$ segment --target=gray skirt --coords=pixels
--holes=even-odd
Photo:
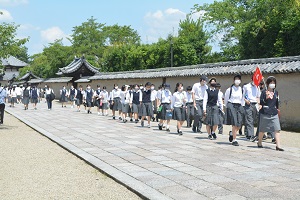
[[[22,102],[24,103],[22,104],[28,105],[29,103],[29,99],[30,101],[29,97],[23,97]]]
[[[153,116],[153,111],[152,102],[148,103],[142,103],[141,108],[141,116]]]
[[[180,121],[185,121],[186,119],[186,108],[182,107],[174,107],[173,114],[172,118],[175,120]]]
[[[36,98],[32,98],[31,101],[31,103],[35,103],[34,104],[38,103],[38,99]]]
[[[140,113],[141,107],[141,105],[139,104],[132,104],[132,112],[135,113]]]
[[[211,126],[219,125],[220,124],[219,109],[217,105],[215,106],[207,106],[206,109],[206,117],[204,121],[205,124]]]
[[[121,99],[118,97],[116,98],[114,98],[113,103],[114,101],[113,105],[113,109],[111,110],[116,111],[121,111],[122,109]]]
[[[104,110],[108,110],[108,103],[102,103],[102,106],[99,107]]]
[[[227,103],[226,114],[226,120],[225,120],[227,125],[238,126],[236,127],[241,127],[242,123],[243,123],[243,119],[244,109],[242,105],[240,104],[234,104],[229,102]]]
[[[158,116],[159,119],[163,120],[167,120],[170,118],[168,117],[167,116],[167,110],[170,110],[171,109],[170,104],[166,103],[162,103],[161,106],[162,104],[162,109]]]
[[[122,104],[122,113],[129,113],[130,112],[130,108],[129,104]]]
[[[260,132],[270,132],[272,133],[277,132],[281,130],[278,114],[276,115],[272,115],[260,114],[259,131]]]

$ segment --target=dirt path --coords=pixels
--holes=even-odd
[[[28,199],[32,200],[37,199],[101,199],[141,199],[126,188],[107,177],[95,169],[46,138],[24,124],[9,114],[5,113],[5,125],[0,126],[0,192],[1,200],[12,199],[14,200],[19,199],[23,200]]]

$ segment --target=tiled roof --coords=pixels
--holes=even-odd
[[[91,77],[87,76],[86,77],[82,77],[74,82],[77,83],[87,83],[91,81],[91,80],[88,79]]]
[[[45,79],[44,82],[47,83],[66,83],[70,82],[73,78],[74,77],[60,77],[58,78],[53,78]]]
[[[177,77],[187,76],[214,75],[231,75],[239,73],[240,74],[252,74],[258,65],[263,73],[291,73],[300,72],[300,56],[293,56],[291,57],[268,58],[262,59],[255,59],[235,61],[228,62],[214,63],[187,66],[179,67],[142,70],[131,71],[117,72],[103,73],[97,74],[89,78],[91,80],[117,79],[146,78]]]
[[[29,71],[18,80],[24,80],[31,76],[36,79],[40,78],[35,75],[30,71]]]
[[[28,64],[18,59],[13,56],[9,56],[6,58],[2,58],[0,59],[2,63],[3,66],[11,66],[20,67],[24,67],[28,65]]]
[[[44,82],[44,79],[40,78],[36,78],[38,79],[32,79],[28,81],[28,83],[33,84],[40,83]]]
[[[83,65],[90,71],[95,74],[100,72],[99,71],[99,70],[93,66],[83,57],[81,58],[76,58],[67,66],[59,69],[59,73],[58,71],[57,75],[70,74],[75,72]]]

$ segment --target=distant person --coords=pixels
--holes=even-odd
[[[30,90],[30,86],[28,86],[28,87],[24,89],[23,94],[23,98],[24,110],[28,110],[28,106],[30,101],[30,94],[31,96]]]
[[[71,108],[74,108],[75,104],[75,100],[74,100],[77,93],[77,91],[72,84],[71,87],[69,91],[68,92],[68,96],[71,106]]]
[[[37,110],[37,104],[39,100],[39,93],[38,89],[34,86],[33,85],[31,92],[31,103],[33,104],[34,110]]]
[[[10,107],[15,107],[15,103],[17,103],[17,98],[16,87],[14,86],[10,89],[9,93],[10,99],[10,105],[11,103]]]
[[[106,86],[103,86],[103,88],[100,94],[100,107],[102,111],[102,116],[108,116],[108,104],[109,96]]]
[[[67,99],[68,95],[68,91],[67,91],[65,86],[63,86],[63,87],[60,91],[60,96],[61,94],[60,101],[62,105],[62,109],[64,107],[66,107],[66,102],[68,102],[68,97]]]
[[[186,104],[187,114],[186,123],[187,121],[187,128],[191,128],[194,114],[194,106],[192,92],[192,87],[190,86],[189,85],[186,89],[186,94],[187,100]]]
[[[93,106],[94,90],[90,87],[92,86],[88,84],[86,89],[85,92],[84,100],[86,104],[87,110],[87,114],[92,114],[91,110],[91,106],[92,108]]]
[[[219,119],[218,130],[218,134],[223,134],[223,127],[225,115],[223,114],[225,114],[224,111],[224,95],[222,91],[221,90],[221,84],[219,83],[216,84],[216,89],[218,89],[220,94],[222,97],[222,104],[219,103],[219,101],[218,101],[218,105],[217,103],[219,110]]]
[[[52,88],[49,87],[51,86],[47,86],[46,90],[45,91],[46,98],[48,110],[50,110],[48,111],[52,110],[52,100],[53,102],[55,95],[54,97],[54,92]]]
[[[122,110],[121,97],[121,91],[118,86],[118,84],[114,84],[114,88],[111,93],[112,107],[113,119],[117,118],[116,117],[116,111],[120,112],[119,113],[119,120],[122,120],[121,114]]]
[[[146,117],[148,122],[147,127],[150,128],[151,117],[153,116],[153,109],[151,99],[151,84],[152,83],[148,82],[145,84],[145,88],[142,89],[140,93],[140,97],[139,99],[141,106],[141,114],[142,116],[141,121],[141,125],[143,128],[145,124],[143,123]]]
[[[80,108],[83,103],[83,99],[84,95],[83,87],[80,85],[77,90],[75,98],[77,108],[77,112],[80,112]]]
[[[5,89],[2,87],[0,87],[0,125],[4,124],[3,123],[4,118],[5,106],[5,99],[7,96],[7,94],[6,89]]]
[[[166,123],[166,131],[169,132],[170,132],[170,119],[173,117],[169,115],[171,111],[171,106],[172,94],[170,90],[170,85],[165,83],[164,85],[163,83],[163,89],[160,93],[159,92],[160,96],[158,96],[159,102],[158,106],[162,107],[161,108],[161,112],[159,115],[160,122],[159,122],[158,126],[159,130],[162,130],[164,126],[165,121]]]

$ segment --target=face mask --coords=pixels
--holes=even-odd
[[[240,85],[241,84],[241,80],[236,80],[234,81],[235,85]]]
[[[269,86],[272,90],[273,89],[277,86],[274,84],[269,84]]]
[[[151,87],[151,90],[154,90],[154,87]]]
[[[169,91],[171,89],[169,88],[165,88],[166,91]]]
[[[88,87],[86,88],[89,90],[92,88]]]
[[[115,88],[117,91],[118,87],[118,86],[116,86]]]
[[[211,83],[210,86],[212,87],[216,87],[216,83]]]
[[[143,89],[142,85],[140,88],[141,89]]]
[[[138,90],[140,88],[136,87],[135,86],[135,90]]]

